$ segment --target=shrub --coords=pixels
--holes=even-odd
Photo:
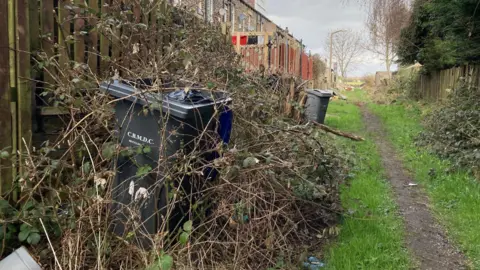
[[[451,160],[458,166],[470,168],[475,172],[479,172],[480,166],[480,93],[479,88],[469,86],[464,82],[459,88],[455,89],[444,105],[439,106],[426,117],[425,122],[425,132],[422,133],[419,140],[421,144],[430,146],[433,151],[443,157]]]
[[[111,39],[123,58],[110,60],[111,74],[98,75],[83,64],[72,61],[62,64],[40,52],[36,58],[39,68],[62,70],[54,76],[55,87],[46,87],[41,94],[47,102],[68,110],[69,114],[62,117],[61,130],[27,153],[20,153],[25,166],[16,183],[21,193],[17,204],[10,205],[7,200],[0,199],[2,255],[25,243],[47,269],[59,268],[94,269],[171,269],[173,264],[178,269],[264,269],[281,264],[291,270],[304,250],[316,250],[325,230],[336,226],[339,209],[338,185],[343,175],[342,161],[329,143],[329,137],[311,126],[300,125],[282,115],[286,95],[290,87],[281,80],[272,81],[259,75],[244,73],[231,45],[216,27],[202,23],[182,10],[170,9],[161,15],[156,29],[131,22],[124,6],[113,5],[109,13],[103,14],[94,27]],[[112,184],[116,171],[115,163],[119,156],[128,157],[153,151],[150,147],[127,148],[120,146],[115,127],[112,106],[116,101],[99,90],[98,83],[114,78],[133,80],[152,78],[155,84],[140,91],[139,98],[147,92],[159,93],[176,87],[172,82],[181,82],[183,89],[198,87],[211,91],[225,90],[231,94],[235,118],[231,143],[225,147],[214,132],[202,131],[202,137],[214,138],[213,150],[198,148],[190,153],[179,152],[174,155],[175,161],[160,159],[157,167],[142,166],[137,173],[138,177],[152,177],[156,185],[174,186],[168,197],[167,211],[181,203],[189,206],[187,223],[177,230],[163,228],[155,235],[142,235],[138,206],[125,205],[123,210],[131,212],[126,235],[120,236],[113,234],[111,228],[115,220],[112,208]],[[220,177],[214,182],[198,181],[200,187],[195,200],[177,184],[188,175],[195,181],[201,179],[204,168],[217,168]],[[142,17],[149,18],[149,12],[157,8],[155,0],[142,5]],[[154,248],[147,250],[139,248],[135,243],[147,237]],[[220,157],[211,162],[200,157],[217,150]],[[163,47],[148,47],[151,40],[166,40]],[[13,158],[0,148],[0,159]],[[156,104],[143,107],[147,114]],[[142,42],[133,44],[131,35]],[[169,219],[170,210],[162,218]]]
[[[419,73],[417,69],[413,67],[400,69],[393,77],[389,82],[388,85],[382,86],[376,86],[370,93],[372,100],[378,103],[389,103],[401,100],[419,100],[421,97],[421,93],[417,90],[416,86]]]

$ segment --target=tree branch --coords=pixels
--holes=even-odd
[[[343,137],[348,138],[354,141],[364,141],[365,139],[359,136],[352,134],[351,134],[334,129],[323,124],[321,124],[315,121],[310,121],[313,123],[321,129],[327,132]]]

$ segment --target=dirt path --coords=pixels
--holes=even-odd
[[[408,248],[415,257],[419,269],[439,270],[442,269],[467,269],[465,258],[459,250],[450,243],[444,231],[432,215],[428,206],[429,200],[422,190],[420,186],[409,186],[409,184],[414,182],[406,172],[400,160],[396,157],[395,150],[391,143],[387,141],[386,133],[380,121],[376,116],[369,112],[365,106],[361,106],[362,110],[363,118],[369,133],[373,135],[374,139],[379,150],[386,173],[395,193],[400,212],[404,219],[406,232],[406,243]]]

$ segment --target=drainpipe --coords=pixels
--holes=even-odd
[[[271,69],[271,55],[272,45],[273,45],[271,41],[270,42],[270,38],[267,44],[268,50],[268,68],[270,72]]]
[[[300,42],[300,58],[299,67],[300,65],[299,74],[300,78],[304,79],[302,77],[302,66],[303,50],[303,39],[301,39]]]
[[[308,77],[306,78],[310,78],[310,67],[312,59],[311,55],[311,51],[309,51],[308,65],[307,74]]]

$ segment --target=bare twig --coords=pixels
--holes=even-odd
[[[58,259],[54,248],[53,247],[52,243],[50,239],[47,231],[43,222],[42,218],[39,218],[39,220],[41,224],[47,239],[49,244],[50,248],[51,249],[54,256],[55,261],[59,268],[61,270],[63,269]]]
[[[352,134],[351,134],[334,129],[323,124],[321,124],[315,121],[312,121],[312,124],[313,123],[321,129],[327,132],[343,137],[348,138],[354,141],[364,141],[365,139],[359,136]]]

